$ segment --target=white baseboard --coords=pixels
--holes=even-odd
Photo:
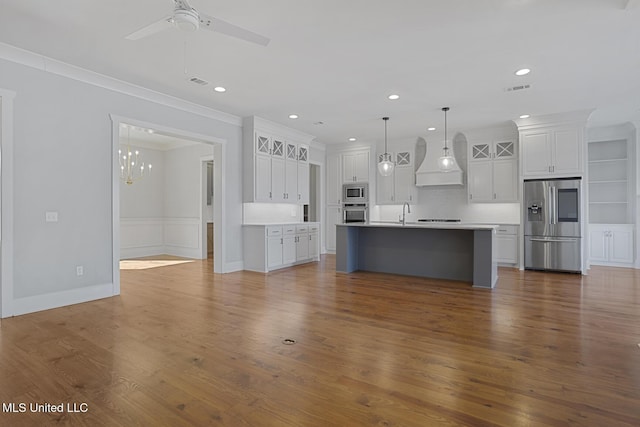
[[[196,259],[202,259],[202,251],[198,248],[188,248],[176,246],[169,245],[165,245],[163,254],[174,256]]]
[[[52,293],[21,298],[17,298],[13,300],[13,314],[14,316],[66,306],[90,301],[114,296],[112,283],[97,285],[73,289]]]

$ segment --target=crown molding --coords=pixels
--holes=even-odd
[[[4,43],[0,42],[0,58],[9,61],[50,73],[86,83],[109,90],[145,100],[209,118],[240,127],[243,119],[237,116],[197,104],[169,95],[136,85],[89,70],[66,63],[29,51]]]
[[[307,144],[310,144],[315,138],[315,136],[293,129],[281,124],[267,120],[257,116],[251,116],[244,118],[244,125],[250,128],[259,129],[276,135],[280,137],[287,138]]]
[[[514,119],[513,121],[517,126],[519,131],[529,129],[534,129],[540,127],[552,126],[579,123],[586,126],[588,119],[595,109],[588,109],[586,110],[581,110],[564,113],[550,114],[548,115],[534,116],[524,119]]]

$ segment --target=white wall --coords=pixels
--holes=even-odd
[[[173,107],[168,105],[184,105],[175,100],[99,76],[95,78],[100,84],[117,86],[117,91],[65,77],[59,74],[77,73],[81,78],[89,80],[89,73],[69,67],[63,73],[61,64],[49,61],[46,72],[42,69],[45,61],[30,56],[23,60],[24,53],[8,52],[3,46],[2,57],[21,56],[11,61],[0,58],[1,89],[16,92],[14,105],[13,178],[15,198],[4,209],[14,209],[13,239],[13,281],[4,285],[13,287],[13,313],[2,312],[3,316],[57,306],[80,301],[66,291],[75,290],[77,295],[104,296],[104,285],[113,285],[112,240],[112,125],[110,113],[150,123],[160,123],[172,128],[226,140],[226,164],[224,209],[227,235],[224,261],[228,269],[242,267],[242,203],[241,122],[227,115],[229,120],[216,119],[213,111],[196,107]],[[60,219],[55,223],[44,223],[45,211],[57,211]],[[77,265],[84,266],[84,276],[76,276]],[[130,89],[145,94],[140,96],[126,95]],[[101,287],[98,293],[82,292],[87,289]]]
[[[121,180],[120,183],[120,218],[159,218],[164,216],[164,200],[165,194],[164,190],[165,170],[166,172],[164,151],[154,149],[138,147],[132,144],[131,149],[140,151],[143,161],[147,164],[153,164],[152,174],[146,175],[144,179],[137,181],[130,185]],[[121,145],[124,151],[125,145]]]
[[[213,146],[206,144],[196,144],[162,151],[139,147],[145,162],[153,164],[153,173],[131,185],[121,182],[120,193],[121,259],[164,254],[196,258],[203,258],[202,225],[200,218],[201,204],[200,196],[201,168],[202,158],[213,156]]]

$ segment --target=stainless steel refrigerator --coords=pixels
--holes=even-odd
[[[567,179],[539,180],[528,180],[524,182],[525,223],[524,234],[525,242],[524,249],[525,269],[550,270],[573,272],[581,272],[582,258],[582,241],[581,230],[582,226],[581,191],[581,179],[571,178]]]

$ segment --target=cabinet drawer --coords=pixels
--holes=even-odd
[[[518,226],[516,225],[500,225],[496,230],[496,234],[501,235],[516,235],[518,231]]]
[[[310,225],[309,227],[309,231],[312,232],[318,232],[319,230],[319,225],[317,224],[313,224],[315,225]]]
[[[296,232],[299,233],[304,233],[309,231],[309,226],[307,225],[300,225],[296,226]]]
[[[283,234],[286,235],[294,235],[296,232],[296,226],[294,225],[287,225],[283,227]]]
[[[267,236],[278,236],[282,235],[283,231],[281,226],[267,226],[266,229]]]

